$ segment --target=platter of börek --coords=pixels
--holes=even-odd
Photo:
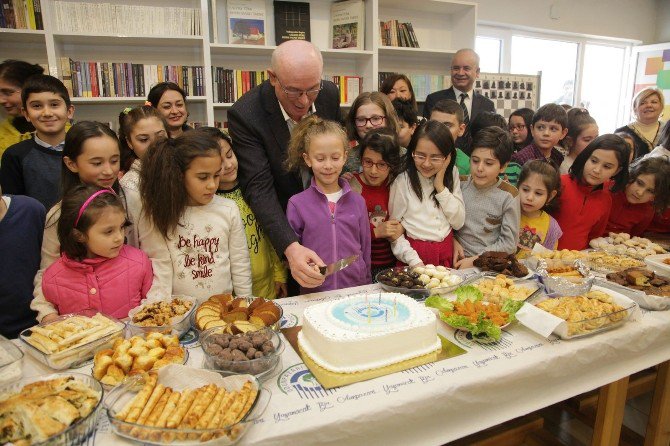
[[[270,399],[270,390],[260,386],[258,380],[250,375],[236,375],[223,378],[217,373],[173,364],[156,371],[130,377],[123,383],[111,391],[105,401],[106,410],[113,432],[122,437],[144,444],[162,445],[166,444],[183,445],[233,445],[253,426],[253,421],[262,415]]]

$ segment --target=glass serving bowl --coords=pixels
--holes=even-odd
[[[201,347],[204,354],[203,364],[203,368],[212,370],[219,373],[223,376],[227,376],[237,374],[251,374],[261,381],[269,378],[281,363],[281,355],[284,349],[284,344],[278,333],[268,328],[264,329],[271,333],[271,341],[275,349],[271,354],[255,359],[239,361],[226,360],[210,353],[210,347],[214,342],[213,336],[226,333],[224,327],[216,327],[202,332],[200,336]]]
[[[140,444],[163,445],[178,445],[182,446],[197,445],[232,445],[237,443],[254,423],[258,419],[263,415],[271,397],[271,391],[265,387],[261,387],[259,382],[253,377],[249,377],[258,393],[256,399],[248,412],[239,422],[217,428],[207,429],[177,429],[153,427],[119,420],[115,416],[140,390],[144,384],[144,376],[136,375],[110,392],[105,400],[105,410],[113,432],[119,436]]]
[[[447,287],[442,287],[438,286],[433,288],[428,288],[424,286],[417,286],[412,288],[388,284],[383,281],[383,276],[390,272],[395,273],[409,273],[413,272],[413,268],[407,266],[403,267],[397,267],[385,269],[381,271],[376,275],[375,280],[381,285],[382,289],[386,291],[404,294],[421,301],[431,295],[438,294],[445,294],[453,291],[466,282],[466,278],[464,277],[455,270],[448,269],[448,274],[461,277],[461,282]],[[375,293],[371,293],[371,298]]]
[[[123,336],[125,324],[110,316],[102,315],[118,325],[118,329],[102,337],[80,345],[61,351],[53,353],[46,353],[31,344],[28,339],[32,333],[31,328],[24,330],[20,333],[19,337],[25,348],[26,352],[40,362],[55,370],[62,370],[76,367],[81,365],[92,359],[95,353],[99,350],[109,348],[113,345],[114,340]],[[38,324],[42,327],[77,316],[84,316],[91,317],[99,312],[95,310],[86,310],[81,312],[59,316],[57,319],[47,324]]]
[[[31,446],[71,446],[83,444],[96,428],[99,415],[102,409],[103,405],[104,390],[100,383],[89,375],[77,373],[57,373],[44,376],[26,378],[11,384],[0,389],[0,401],[13,394],[20,392],[25,385],[48,380],[66,377],[70,376],[90,387],[95,391],[99,392],[100,398],[98,402],[91,412],[86,416],[74,422],[64,430],[42,442],[33,442]]]
[[[13,343],[11,341],[0,335],[0,385],[4,385],[20,379],[22,377],[23,367],[23,361],[24,353]]]
[[[134,324],[132,320],[133,315],[140,311],[146,304],[132,310],[129,314],[129,319],[126,324],[129,335],[139,335],[150,332],[158,332],[166,334],[174,334],[181,338],[190,328],[191,324],[191,316],[195,311],[197,304],[197,299],[193,297],[182,295],[173,295],[170,299],[179,298],[191,302],[191,308],[183,315],[173,318],[172,323],[160,326],[145,326]]]

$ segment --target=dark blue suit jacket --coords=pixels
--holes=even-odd
[[[267,80],[242,96],[228,112],[229,129],[233,142],[233,150],[238,160],[238,180],[245,199],[258,220],[261,227],[280,256],[289,244],[299,240],[288,222],[285,212],[289,198],[303,190],[302,182],[299,173],[288,173],[284,167],[290,134],[272,84]],[[316,114],[325,119],[337,121],[341,120],[338,89],[331,81],[323,81],[323,88],[315,100]]]
[[[453,87],[430,94],[426,97],[423,109],[423,116],[429,119],[431,110],[438,101],[445,99],[460,100],[456,98]],[[490,99],[473,91],[473,97],[470,118],[470,122],[478,114],[483,111],[489,111],[496,112],[494,104]],[[457,139],[456,143],[456,147],[461,149],[469,155],[471,151],[470,147],[471,141],[470,129],[468,125],[463,136]]]

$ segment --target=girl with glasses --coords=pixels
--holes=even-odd
[[[400,169],[401,162],[398,137],[391,130],[382,128],[370,131],[363,139],[360,145],[360,156],[362,167],[362,173],[354,173],[349,182],[352,190],[360,193],[365,200],[370,223],[371,243],[371,264],[373,281],[378,272],[384,269],[395,266],[396,260],[391,249],[391,243],[405,231],[398,220],[390,219],[388,210],[390,189],[390,185]]]
[[[342,172],[352,172],[356,173],[361,171],[359,144],[367,133],[372,129],[387,128],[391,129],[394,133],[398,134],[398,125],[396,112],[387,96],[379,92],[363,92],[355,99],[349,112],[345,119],[345,123],[349,140],[356,142],[356,147],[350,151],[347,161]]]
[[[532,135],[530,131],[534,111],[529,108],[522,108],[514,111],[510,116],[508,129],[512,137],[515,152],[521,150],[532,142]]]
[[[406,236],[401,236],[391,244],[393,252],[399,261],[410,266],[429,264],[451,267],[453,262],[453,229],[461,229],[465,220],[465,208],[460,186],[459,174],[455,165],[456,151],[453,139],[447,127],[442,123],[435,121],[429,121],[416,129],[408,148],[405,169],[391,185],[389,208],[392,219],[400,220],[406,232]]]

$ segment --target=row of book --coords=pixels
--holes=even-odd
[[[258,71],[240,70],[236,70],[219,67],[212,67],[213,91],[213,97],[214,103],[233,103],[249,90],[263,82],[268,76],[266,70]]]
[[[0,3],[1,7],[0,14],[0,28],[26,29],[35,30],[43,30],[44,26],[42,14],[41,0],[2,0]]]
[[[326,76],[322,77],[326,80],[331,80],[338,87],[340,95],[340,102],[343,104],[349,104],[354,101],[363,89],[363,77],[357,76],[340,76],[336,75],[330,76]]]
[[[86,33],[91,33],[93,26],[97,33],[151,36],[202,36],[201,25],[201,10],[194,8],[141,6],[122,4],[70,2],[66,1],[55,1],[53,5],[56,25],[56,29],[61,32]]]
[[[146,97],[152,85],[166,81],[176,82],[189,96],[205,96],[204,79],[204,71],[202,66],[160,65],[102,62],[76,61],[63,57],[60,61],[60,69],[62,80],[72,97]]]
[[[411,74],[407,76],[410,79],[415,95],[417,101],[425,101],[426,96],[430,94],[451,87],[451,80],[450,75]],[[380,88],[386,78],[397,73],[389,72],[379,72],[378,78]]]
[[[414,32],[412,24],[409,22],[402,23],[397,20],[390,20],[386,22],[380,21],[380,30],[381,42],[383,46],[406,47],[419,48],[419,42]]]

